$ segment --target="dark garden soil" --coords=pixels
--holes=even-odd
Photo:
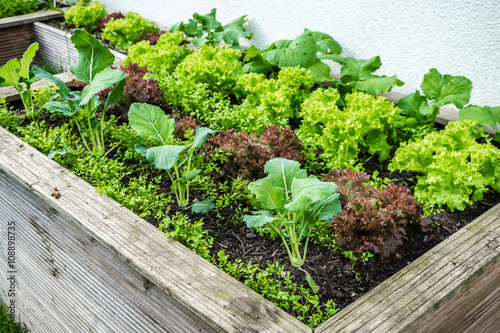
[[[376,256],[367,262],[352,266],[351,261],[323,246],[310,242],[304,267],[311,275],[320,288],[319,294],[320,304],[324,304],[329,300],[333,300],[337,307],[342,309],[412,262],[420,256],[500,202],[500,193],[488,192],[483,200],[467,207],[464,211],[451,212],[448,208],[432,217],[434,222],[430,230],[423,231],[417,226],[408,226],[403,244],[394,257],[382,260]],[[220,250],[224,250],[230,261],[240,258],[244,263],[251,262],[265,268],[270,264],[278,262],[294,276],[294,282],[300,285],[308,286],[304,273],[291,266],[286,250],[279,239],[275,241],[268,236],[261,237],[252,229],[248,229],[242,221],[237,227],[230,221],[235,212],[233,208],[219,209],[218,214],[214,209],[206,214],[193,214],[188,210],[177,207],[174,201],[168,211],[172,214],[179,211],[188,217],[193,222],[203,218],[205,228],[214,239],[211,255],[215,256]],[[364,163],[366,173],[371,174],[376,170],[380,171],[379,178],[388,177],[398,184],[413,185],[415,173],[399,172],[390,173],[385,166],[373,158]],[[163,174],[163,179],[159,195],[170,194],[171,182],[159,169],[157,174],[147,175],[148,180]],[[49,114],[44,113],[43,118],[50,127],[60,125],[63,121],[51,119]],[[231,179],[215,174],[213,179],[216,185]],[[205,196],[193,189],[191,199],[203,200]],[[157,227],[160,222],[153,218],[145,219]],[[138,177],[138,174],[132,174],[123,179],[126,184],[131,177]],[[14,107],[21,106],[20,103],[13,103]]]

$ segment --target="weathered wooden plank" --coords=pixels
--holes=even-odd
[[[0,66],[5,65],[10,59],[17,58],[21,58],[23,54],[32,42],[33,38],[30,24],[7,28],[0,29]]]
[[[475,281],[463,290],[455,297],[430,316],[415,329],[411,333],[440,332],[444,333],[465,332],[494,332],[489,327],[497,329],[500,327],[500,263],[497,264]]]
[[[315,332],[407,332],[411,330],[436,309],[454,296],[474,279],[491,266],[500,260],[500,204],[492,209],[428,252],[421,257],[329,320],[318,327]]]
[[[164,238],[161,232],[129,211],[119,206],[106,196],[99,196],[89,185],[26,146],[0,130],[0,165],[10,177],[18,178],[21,187],[33,190],[37,198],[57,211],[57,216],[65,217],[60,221],[76,221],[64,223],[70,226],[74,223],[78,227],[69,227],[69,231],[61,231],[65,237],[73,237],[68,248],[81,250],[77,245],[83,243],[88,245],[90,237],[96,240],[92,243],[101,246],[99,251],[92,247],[86,250],[105,258],[104,251],[117,262],[125,263],[128,268],[140,273],[141,278],[130,278],[131,274],[125,274],[116,268],[107,268],[107,261],[94,265],[105,271],[112,281],[121,280],[122,289],[127,291],[128,297],[139,297],[143,292],[129,290],[131,285],[147,283],[151,292],[150,297],[160,304],[163,299],[168,298],[171,304],[179,304],[179,308],[184,310],[169,317],[171,321],[177,320],[174,316],[181,316],[185,322],[202,322],[213,331],[310,332],[309,328],[292,318],[287,314],[191,252],[179,243]],[[56,201],[50,194],[54,186],[58,187],[63,196]],[[80,230],[80,240],[73,234],[73,228]],[[151,310],[165,308],[170,305],[154,305]],[[146,307],[151,305],[144,301],[139,303]],[[51,216],[50,221],[57,220]],[[50,235],[57,234],[51,231]]]
[[[54,11],[40,11],[42,12],[37,12],[29,14],[21,15],[5,18],[0,18],[0,29],[11,27],[16,27],[16,26],[29,24],[35,22],[44,21],[59,18],[64,16],[64,14],[60,12]]]

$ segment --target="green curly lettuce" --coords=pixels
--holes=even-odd
[[[243,100],[242,104],[237,107],[234,114],[232,127],[241,131],[262,133],[265,127],[277,123],[285,127],[289,127],[289,120],[291,119],[298,122],[298,114],[301,104],[310,94],[315,81],[314,78],[307,69],[297,66],[295,67],[286,67],[280,70],[276,78],[271,78],[267,79],[265,75],[254,73],[248,73],[241,76],[238,80],[236,87],[237,95]]]
[[[185,59],[176,67],[175,74],[186,84],[203,83],[207,84],[210,89],[224,93],[230,93],[239,77],[243,74],[243,64],[240,60],[241,54],[239,50],[232,49],[226,46],[220,47],[216,47],[205,44],[198,50],[185,57]]]
[[[64,15],[65,20],[68,25],[73,25],[77,27],[81,27],[90,32],[96,30],[96,25],[99,19],[107,15],[106,7],[97,1],[96,1],[87,6],[82,2],[78,3],[78,4],[67,9]]]
[[[366,152],[370,154],[377,154],[381,162],[387,159],[393,147],[390,143],[398,142],[398,129],[404,124],[404,119],[400,114],[401,110],[383,97],[377,97],[361,92],[353,92],[345,96],[346,106],[342,110],[337,107],[337,102],[340,97],[339,92],[333,88],[315,90],[310,97],[305,100],[299,113],[302,119],[302,123],[297,132],[300,140],[310,149],[320,148],[324,151],[321,156],[325,161],[328,168],[353,168],[357,162],[360,152]]]
[[[484,133],[484,128],[476,129],[477,122],[466,120],[459,122],[450,122],[443,131],[434,132],[420,139],[403,143],[398,149],[389,167],[390,170],[400,170],[421,172],[422,176],[417,176],[418,181],[415,187],[415,198],[426,205],[436,205],[440,207],[447,205],[451,211],[457,210],[464,210],[467,205],[483,199],[483,194],[491,189],[495,191],[500,191],[500,150],[491,144],[488,135]]]
[[[147,67],[151,72],[156,73],[170,74],[175,70],[177,66],[187,55],[191,53],[190,49],[186,46],[180,46],[182,42],[187,40],[187,38],[180,30],[172,33],[166,33],[161,35],[156,45],[150,45],[149,41],[141,41],[131,46],[128,51],[128,55],[123,64],[124,67],[132,63]]]
[[[231,116],[233,108],[230,99],[222,93],[211,90],[207,83],[196,83],[186,84],[185,80],[179,78],[176,74],[168,75],[155,75],[151,74],[150,77],[156,78],[161,89],[164,93],[164,97],[167,102],[175,111],[191,115],[205,122],[212,128],[216,130],[223,130],[229,128],[231,123]]]
[[[22,15],[31,13],[35,11],[38,7],[39,3],[35,0],[5,0],[0,2],[0,18],[4,18],[13,16],[18,15]]]
[[[156,23],[148,20],[133,12],[128,12],[124,19],[112,19],[108,22],[103,30],[102,38],[108,40],[112,44],[123,50],[128,50],[132,45],[140,40],[140,37],[148,33],[156,33],[160,31]]]

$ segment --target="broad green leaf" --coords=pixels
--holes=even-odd
[[[65,116],[72,116],[78,112],[78,110],[74,110],[70,108],[68,104],[63,102],[56,102],[50,101],[45,104],[45,107],[49,112],[54,113],[59,113]]]
[[[147,153],[147,149],[141,145],[139,144],[135,144],[134,147],[137,153],[139,153],[141,156],[146,157]]]
[[[458,121],[466,120],[470,120],[478,122],[481,126],[492,126],[495,131],[500,132],[499,127],[497,123],[500,123],[500,106],[495,107],[485,106],[482,107],[474,105],[469,105],[459,111]]]
[[[199,48],[205,44],[215,44],[216,42],[205,37],[199,37],[201,38],[196,38],[191,40],[191,42],[194,46]]]
[[[35,42],[35,43],[31,44],[29,48],[25,51],[20,61],[20,67],[19,76],[20,76],[28,80],[30,79],[30,65],[32,62],[36,54],[36,52],[39,48],[39,44]]]
[[[155,164],[158,169],[166,170],[170,170],[177,162],[179,158],[180,152],[186,148],[184,146],[170,145],[164,145],[162,146],[148,148],[146,154],[146,160],[151,163]]]
[[[445,75],[443,76],[433,67],[424,77],[421,87],[422,90],[428,99],[434,100],[434,105],[438,107],[451,103],[460,108],[461,108],[469,102],[470,98],[470,93],[472,89],[472,82],[463,76],[455,76]]]
[[[36,66],[33,67],[33,72],[35,76],[41,79],[51,82],[55,84],[59,87],[59,93],[62,99],[68,99],[70,91],[68,87],[66,86],[62,80],[57,77],[54,76],[48,72]]]
[[[261,54],[261,51],[258,49],[253,45],[251,45],[246,52],[244,59],[244,62],[247,62],[252,58],[256,56]]]
[[[438,107],[452,103],[459,109],[464,107],[470,100],[470,96],[472,88],[472,82],[466,78],[462,76],[456,76],[444,75],[445,82],[446,82],[442,89],[440,97],[435,104]]]
[[[320,181],[316,176],[312,175],[307,178],[302,179],[294,178],[291,185],[293,201],[285,205],[286,209],[292,212],[298,212],[307,207],[317,202],[325,199],[334,193],[338,187],[333,183]]]
[[[312,205],[310,209],[312,211],[317,215],[317,221],[328,221],[333,219],[333,217],[341,213],[342,211],[341,203],[339,199],[340,195],[339,193],[334,193],[333,195]]]
[[[206,127],[198,127],[195,133],[195,137],[191,146],[191,148],[197,148],[197,149],[201,148],[204,143],[206,142],[208,135],[209,134],[214,132],[215,131],[211,129]]]
[[[309,32],[299,36],[293,40],[285,47],[281,43],[277,42],[274,43],[277,48],[263,53],[261,54],[270,64],[280,67],[278,68],[300,66],[305,68],[311,65],[317,58],[317,47],[316,42]]]
[[[95,75],[94,78],[90,84],[84,87],[82,95],[82,100],[79,104],[83,105],[89,102],[92,96],[102,91],[111,87],[116,83],[125,77],[125,74],[120,70],[107,67]]]
[[[305,29],[305,33],[310,33],[317,45],[318,51],[324,54],[338,54],[342,53],[342,49],[339,43],[336,41],[329,35],[325,33],[314,31],[310,31],[307,29]]]
[[[128,114],[129,120],[129,125],[137,132],[139,136],[147,138],[152,138],[159,141],[164,144],[165,144],[172,135],[175,129],[175,121],[164,113],[164,111],[159,107],[144,103],[134,103],[130,106]]]
[[[358,81],[356,84],[356,89],[367,93],[374,96],[384,93],[388,92],[397,84],[397,79],[396,75],[388,77],[386,76],[380,76],[367,79],[363,81]]]
[[[435,68],[431,68],[428,73],[424,75],[424,78],[421,87],[422,90],[428,99],[433,100],[437,100],[440,95],[442,88],[444,84],[444,80],[441,74]]]
[[[183,22],[178,22],[174,24],[168,31],[170,33],[172,33],[178,30],[183,24]]]
[[[268,176],[272,183],[276,186],[283,189],[285,191],[285,195],[291,191],[291,185],[294,178],[302,179],[307,177],[307,171],[300,168],[300,164],[299,162],[282,158],[277,158],[269,160],[264,167],[264,171]]]
[[[220,42],[222,39],[226,44],[233,45],[239,45],[239,39],[243,38],[247,38],[249,39],[253,37],[253,32],[246,30],[244,26],[247,20],[245,19],[246,15],[245,15],[236,19],[223,27],[223,31],[219,32],[213,32],[214,39]]]
[[[213,8],[211,12],[205,15],[193,14],[193,18],[197,21],[197,23],[201,25],[202,31],[207,32],[219,29],[222,27],[221,23],[217,21],[216,16],[216,8]]]
[[[11,59],[2,67],[0,67],[0,75],[4,80],[5,81],[1,84],[4,86],[13,86],[17,89],[18,89],[19,83],[19,75],[18,73],[20,68],[20,64],[18,60],[16,59]]]
[[[243,221],[245,221],[248,228],[258,227],[262,227],[269,223],[273,223],[277,218],[271,216],[265,215],[244,215]]]
[[[260,74],[264,74],[267,73],[272,70],[272,65],[268,64],[261,56],[259,56],[252,59],[254,60],[244,65],[243,68],[244,71],[247,71]]]
[[[315,82],[319,82],[328,81],[332,80],[330,73],[331,70],[329,66],[323,63],[320,59],[316,59],[310,66],[306,68],[306,69],[310,71],[313,76],[315,80]]]
[[[402,114],[409,117],[413,117],[417,119],[421,119],[422,114],[424,116],[431,114],[433,111],[431,106],[429,106],[426,96],[420,95],[418,89],[416,92],[408,95],[400,99],[397,105],[402,110]]]
[[[342,82],[347,83],[355,83],[375,77],[372,73],[379,69],[381,66],[381,61],[379,56],[378,56],[365,60],[359,60],[349,57],[344,58],[344,62],[341,68],[341,72],[342,76],[341,78]]]
[[[322,60],[331,60],[342,65],[344,64],[344,58],[339,55],[335,54],[322,54],[318,55],[318,58]]]
[[[191,210],[192,213],[199,213],[204,214],[208,212],[213,208],[216,206],[213,203],[212,199],[209,195],[205,200],[201,201],[197,201],[192,205]]]
[[[201,170],[194,170],[189,172],[180,178],[175,181],[182,181],[180,180],[189,181],[191,179],[192,179],[201,173]]]
[[[287,202],[286,198],[286,194],[284,189],[273,184],[269,177],[258,180],[249,184],[248,187],[251,193],[254,194],[257,199],[261,204],[264,209],[275,210],[281,210]]]
[[[79,54],[78,62],[70,67],[70,71],[74,74],[78,81],[92,82],[96,74],[108,67],[112,65],[115,59],[114,55],[110,52],[108,48],[100,43],[93,35],[81,29],[74,29],[71,39]]]
[[[119,101],[123,92],[125,84],[126,84],[126,76],[123,76],[116,84],[112,91],[109,93],[104,106],[104,110],[106,111],[110,104],[111,104],[115,103]]]

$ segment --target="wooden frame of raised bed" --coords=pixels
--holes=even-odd
[[[14,226],[15,240],[15,263],[8,267],[8,251],[0,251],[0,284],[2,301],[9,305],[10,273],[15,275],[15,303],[17,312],[33,332],[312,332],[309,328],[177,242],[164,237],[162,232],[106,196],[100,196],[91,186],[0,127],[0,247],[7,250],[10,227]],[[500,259],[500,208],[499,204],[318,327],[314,332],[409,332],[427,317]],[[1,87],[0,96],[17,97],[10,91]],[[56,189],[61,196],[57,198],[51,195]]]

